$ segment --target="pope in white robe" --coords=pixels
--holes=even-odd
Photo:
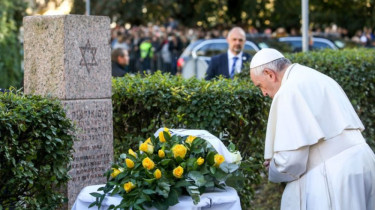
[[[268,121],[265,145],[265,164],[269,169],[269,180],[273,182],[287,182],[281,201],[281,209],[302,210],[375,210],[375,155],[364,139],[361,133],[364,129],[363,125],[342,88],[331,78],[311,68],[297,64],[292,64],[279,52],[273,49],[262,49],[253,57],[250,67],[251,80],[262,90],[263,95],[273,98]]]

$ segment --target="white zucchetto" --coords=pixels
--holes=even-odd
[[[283,57],[285,56],[278,51],[274,49],[270,48],[265,48],[263,49],[262,49],[255,54],[251,61],[250,68],[254,68],[265,64]]]

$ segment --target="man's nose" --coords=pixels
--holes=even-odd
[[[267,92],[263,90],[262,89],[262,93],[265,98],[267,96]]]

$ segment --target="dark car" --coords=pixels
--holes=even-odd
[[[330,49],[337,50],[338,48],[335,44],[335,43],[330,40],[325,38],[314,37],[312,38],[312,42],[309,46],[309,50],[313,50]],[[293,52],[301,52],[302,50],[302,37],[300,36],[292,36],[290,37],[284,37],[278,38],[278,41],[282,43],[286,43],[290,48],[290,51]]]
[[[204,78],[207,68],[212,56],[222,53],[226,52],[228,49],[228,44],[226,39],[211,39],[207,40],[198,40],[190,44],[184,51],[178,59],[177,64],[178,68],[181,73],[182,77],[189,78],[194,76],[198,78]],[[258,45],[251,41],[246,41],[245,44],[244,51],[254,56],[254,54],[261,49]]]

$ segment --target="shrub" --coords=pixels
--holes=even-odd
[[[53,209],[64,202],[64,196],[58,192],[59,188],[66,184],[69,178],[68,173],[69,168],[67,167],[72,158],[73,141],[74,137],[71,135],[73,131],[73,124],[65,117],[65,113],[59,101],[49,98],[43,98],[39,96],[33,96],[25,95],[12,91],[5,93],[0,93],[0,137],[1,141],[0,148],[0,187],[0,209]]]
[[[22,19],[25,14],[25,11],[27,7],[27,3],[22,0],[1,0],[0,3],[0,88],[8,88],[12,86],[20,87],[22,78],[22,69],[21,65],[22,57],[22,47],[20,42],[18,38],[19,32],[18,30],[22,24]]]

